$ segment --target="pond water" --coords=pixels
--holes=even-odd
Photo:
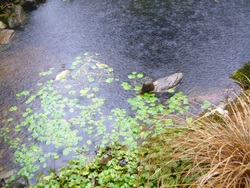
[[[38,9],[28,14],[28,22],[17,30],[16,38],[8,48],[0,51],[0,108],[1,112],[0,119],[1,126],[7,126],[4,120],[7,115],[7,110],[9,106],[17,105],[15,94],[23,90],[31,90],[36,87],[37,82],[43,82],[46,78],[38,76],[39,72],[47,70],[51,67],[55,68],[54,73],[48,78],[53,78],[63,70],[68,69],[77,56],[82,56],[86,52],[101,54],[99,60],[115,68],[115,76],[124,81],[128,80],[127,75],[133,71],[141,72],[148,76],[155,78],[169,75],[176,72],[182,72],[184,77],[178,89],[191,97],[196,97],[201,100],[209,100],[216,103],[236,87],[229,78],[230,74],[250,59],[250,11],[250,0],[221,0],[217,2],[213,0],[201,1],[189,0],[185,1],[153,0],[70,0],[66,1],[58,0],[47,0],[47,2],[40,5]],[[102,95],[122,99],[109,102],[123,104],[124,99],[129,97],[122,89],[112,88]]]

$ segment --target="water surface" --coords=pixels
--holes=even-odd
[[[70,1],[54,0],[47,0],[47,2],[40,5],[38,9],[28,14],[29,19],[27,23],[17,30],[17,36],[9,48],[0,52],[0,107],[1,113],[0,118],[2,126],[7,126],[5,119],[8,107],[14,105],[19,105],[20,101],[16,103],[15,94],[25,89],[35,90],[37,82],[44,82],[47,78],[39,77],[38,73],[52,67],[56,68],[54,72],[49,78],[53,78],[62,71],[69,68],[76,56],[82,56],[87,51],[93,54],[97,53],[101,54],[99,60],[115,68],[115,76],[124,81],[128,80],[127,75],[133,71],[141,72],[156,79],[176,72],[181,72],[185,75],[178,89],[189,95],[202,100],[206,99],[215,102],[223,98],[234,88],[234,84],[229,79],[230,74],[250,59],[250,11],[250,0],[221,0],[217,2],[212,0],[202,1],[176,1],[172,3],[168,0],[145,1],[141,0],[74,0]],[[116,106],[122,105],[128,94],[121,89],[115,87],[103,93],[103,97],[110,97],[118,100],[108,101]],[[6,164],[0,160],[0,164]]]

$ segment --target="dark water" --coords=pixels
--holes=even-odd
[[[50,67],[54,67],[55,71],[51,78],[69,67],[77,55],[82,55],[87,51],[91,53],[99,53],[101,61],[115,68],[115,75],[126,82],[128,73],[134,71],[141,72],[154,78],[168,75],[178,71],[184,73],[184,78],[178,89],[191,96],[212,101],[217,101],[224,97],[235,85],[229,80],[230,74],[250,59],[250,0],[220,0],[216,2],[212,0],[200,1],[191,0],[171,2],[167,0],[136,0],[74,0],[70,1],[54,0],[47,0],[47,2],[40,5],[38,9],[30,13],[28,22],[17,31],[17,37],[8,49],[0,52],[0,106],[1,113],[0,118],[2,125],[8,106],[15,105],[15,94],[25,89],[29,90],[35,87],[36,83],[45,79],[38,76],[39,72],[46,70]],[[114,98],[127,98],[123,91],[114,88],[114,91],[107,91],[106,95],[110,95]]]

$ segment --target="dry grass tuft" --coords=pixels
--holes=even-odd
[[[188,128],[181,131],[182,133],[170,135],[167,132],[162,134],[160,138],[155,138],[149,141],[148,149],[153,151],[148,155],[146,160],[149,165],[150,163],[152,173],[151,176],[157,176],[158,180],[158,187],[196,187],[203,188],[207,187],[212,188],[241,188],[250,187],[250,94],[246,94],[243,96],[239,97],[230,104],[227,109],[229,113],[228,117],[224,117],[217,114],[216,119],[214,116],[203,118],[188,126]],[[151,143],[160,143],[160,145],[150,145]],[[154,164],[159,170],[153,169]],[[168,176],[169,168],[171,173]],[[158,152],[156,148],[160,149]]]

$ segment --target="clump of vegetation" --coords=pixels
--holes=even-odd
[[[118,143],[113,143],[108,146],[104,148],[100,148],[95,158],[91,162],[87,163],[83,160],[70,160],[68,166],[60,169],[58,173],[52,173],[48,176],[44,177],[35,187],[39,188],[50,187],[82,187],[86,188],[97,187],[109,187],[118,188],[122,187],[126,188],[132,187],[136,187],[138,178],[137,172],[138,172],[139,157],[138,150],[134,151],[123,145],[123,146]]]
[[[228,106],[229,113],[228,116],[222,116],[219,114],[215,114],[221,118],[208,117],[199,119],[182,129],[182,131],[175,134],[169,134],[168,130],[163,131],[161,135],[153,140],[149,139],[147,146],[149,153],[146,159],[151,169],[149,177],[153,176],[157,176],[158,182],[158,187],[216,187],[220,188],[227,187],[250,187],[249,177],[250,179],[250,155],[249,139],[250,131],[250,105],[250,94],[244,94],[244,96],[240,97]]]
[[[231,78],[235,80],[240,86],[246,89],[249,89],[250,87],[250,62],[249,62],[245,64],[244,65],[244,66],[236,71],[231,75]]]
[[[175,124],[170,118],[163,118],[163,114],[167,114],[178,113],[182,114],[189,109],[187,97],[181,92],[174,93],[174,90],[169,90],[171,95],[164,105],[158,102],[158,98],[154,94],[135,95],[135,91],[140,90],[139,83],[144,75],[135,71],[128,75],[128,82],[121,82],[113,76],[114,69],[106,64],[100,62],[96,60],[97,58],[86,53],[85,58],[77,57],[71,66],[69,71],[60,74],[60,79],[50,80],[44,83],[38,83],[38,89],[34,91],[23,90],[16,95],[21,104],[18,106],[11,106],[9,109],[9,117],[5,120],[5,124],[0,130],[0,136],[14,151],[14,159],[20,168],[16,175],[23,176],[27,176],[30,180],[36,173],[38,178],[42,178],[45,175],[38,172],[50,170],[48,169],[54,168],[48,165],[65,156],[70,155],[70,158],[81,159],[84,157],[78,152],[93,150],[96,148],[105,148],[110,143],[114,141],[127,148],[126,152],[130,152],[129,156],[133,155],[138,156],[139,151],[138,144],[148,136],[156,136],[160,134],[162,130]],[[132,108],[115,107],[111,109],[105,108],[106,100],[99,94],[109,87],[112,83],[128,92],[132,97],[127,99],[127,105]],[[46,76],[53,73],[53,68],[38,74],[41,76]],[[12,136],[26,131],[27,137],[21,138]],[[93,173],[104,171],[97,164],[96,171],[90,171],[89,176]],[[127,173],[134,176],[139,172],[134,165],[135,170]],[[119,165],[113,164],[112,169],[120,168]],[[97,176],[95,181],[102,185]],[[147,129],[153,125],[155,129]],[[64,176],[64,178],[70,179],[72,177]],[[138,164],[138,158],[134,161]],[[124,150],[115,149],[122,152]],[[107,183],[108,180],[103,181]]]
[[[1,2],[0,5],[0,21],[4,21],[2,22],[7,23],[8,18],[10,13],[9,9],[12,5],[13,7],[13,2],[12,4],[9,0],[9,2]]]

